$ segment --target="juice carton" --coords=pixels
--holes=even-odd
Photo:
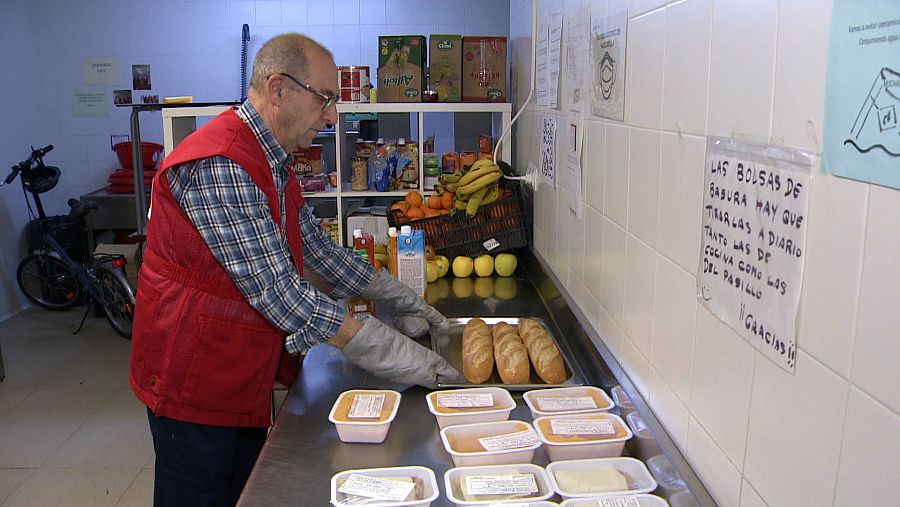
[[[426,285],[425,272],[425,236],[423,231],[412,230],[410,226],[402,226],[398,241],[397,267],[399,280],[408,286],[423,297]]]
[[[431,86],[438,94],[438,102],[459,102],[462,97],[462,35],[442,35],[435,34],[430,36],[430,42],[429,51],[430,61],[429,65]]]
[[[372,235],[360,229],[353,230],[353,250],[360,255],[374,266],[375,259],[374,252],[375,241]],[[374,311],[374,305],[369,299],[359,296],[348,297],[348,306],[352,316],[372,315]]]

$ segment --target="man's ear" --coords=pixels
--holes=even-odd
[[[279,76],[271,76],[266,82],[266,91],[270,102],[277,104],[280,104],[282,97],[284,84],[284,80]]]

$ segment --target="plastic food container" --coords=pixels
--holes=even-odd
[[[648,493],[656,489],[657,484],[645,465],[639,460],[628,457],[589,459],[552,462],[547,467],[547,473],[552,486],[555,492],[565,499],[573,498],[608,497]],[[572,485],[570,481],[563,480],[561,485],[560,473],[594,473],[607,468],[613,469],[625,477],[627,484],[627,488],[622,488],[602,490],[598,481],[590,476],[584,476],[585,487],[579,490],[569,489]],[[590,487],[597,485],[598,489],[594,490]]]
[[[573,414],[543,417],[534,420],[534,426],[543,444],[551,461],[592,458],[616,457],[621,455],[626,441],[632,437],[632,432],[619,416],[612,414],[600,412],[585,414]],[[556,424],[558,431],[552,430]]]
[[[598,500],[612,500],[617,498],[626,499],[635,499],[641,507],[667,507],[670,505],[664,499],[654,495],[648,494],[638,494],[635,495],[603,497],[581,498],[574,498],[563,501],[560,505],[563,507],[606,507]]]
[[[457,425],[508,420],[510,412],[517,406],[507,390],[497,387],[482,387],[462,389],[435,391],[425,396],[430,412],[435,415],[440,428]],[[449,405],[464,405],[471,401],[475,404],[480,404],[476,397],[478,395],[490,395],[491,404],[487,406],[446,406]]]
[[[554,493],[546,471],[541,467],[531,464],[518,464],[516,465],[502,465],[454,468],[447,471],[444,476],[446,496],[453,503],[459,505],[487,505],[497,503],[523,503],[528,504],[549,499]],[[474,499],[465,499],[463,489],[466,477],[502,476],[515,474],[532,474],[538,491],[511,498],[505,495],[482,495]]]
[[[626,417],[627,423],[635,436],[640,439],[654,439],[654,437],[638,412],[630,412]]]
[[[621,410],[623,417],[629,412],[634,411],[635,408],[632,402],[621,386],[617,385],[611,389],[611,395],[616,404]]]
[[[533,426],[526,422],[514,420],[451,426],[441,430],[440,435],[445,448],[452,457],[455,467],[468,466],[530,463],[533,457],[534,452],[541,444],[534,434],[534,443],[520,447],[492,450],[486,450],[479,439],[513,434],[527,431],[534,432]],[[495,440],[494,443],[501,447],[501,443]]]
[[[523,397],[531,412],[533,418],[570,413],[580,413],[603,412],[613,408],[614,404],[612,400],[602,389],[592,386],[576,386],[572,387],[533,390],[525,393]]]
[[[400,393],[392,390],[364,390],[359,389],[345,391],[337,399],[329,415],[329,421],[335,424],[339,437],[345,443],[380,443],[384,441],[390,428],[391,423],[395,417],[400,403],[401,397]]]
[[[429,506],[440,495],[435,475],[431,469],[419,466],[400,467],[349,470],[337,473],[331,479],[331,505],[337,507],[348,505],[367,505],[385,507],[420,506],[424,507]],[[353,501],[349,502],[346,494],[337,492],[341,485],[353,474],[379,478],[410,478],[417,483],[416,495],[417,499],[400,501],[380,500],[373,498],[368,502],[364,501],[366,497],[352,496]]]

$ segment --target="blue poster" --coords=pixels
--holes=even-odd
[[[823,162],[825,170],[836,175],[900,189],[900,126],[897,116],[900,111],[900,3],[895,0],[834,0],[830,35],[826,89]]]

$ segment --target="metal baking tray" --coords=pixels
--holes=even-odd
[[[561,353],[567,373],[566,381],[559,384],[546,384],[537,375],[532,365],[529,382],[525,384],[507,384],[503,383],[495,367],[490,378],[482,384],[460,383],[439,383],[438,387],[444,388],[455,387],[481,387],[492,386],[501,387],[511,391],[522,391],[550,387],[559,387],[584,385],[583,376],[577,368],[577,364],[570,355],[568,348],[562,345],[550,326],[542,318],[527,317],[540,323],[547,331]],[[462,345],[462,334],[466,324],[474,317],[448,319],[450,324],[447,330],[432,330],[431,336],[432,342],[432,349],[446,360],[462,374],[463,369],[461,349]],[[518,325],[519,317],[480,317],[490,326],[502,321],[515,326]]]

